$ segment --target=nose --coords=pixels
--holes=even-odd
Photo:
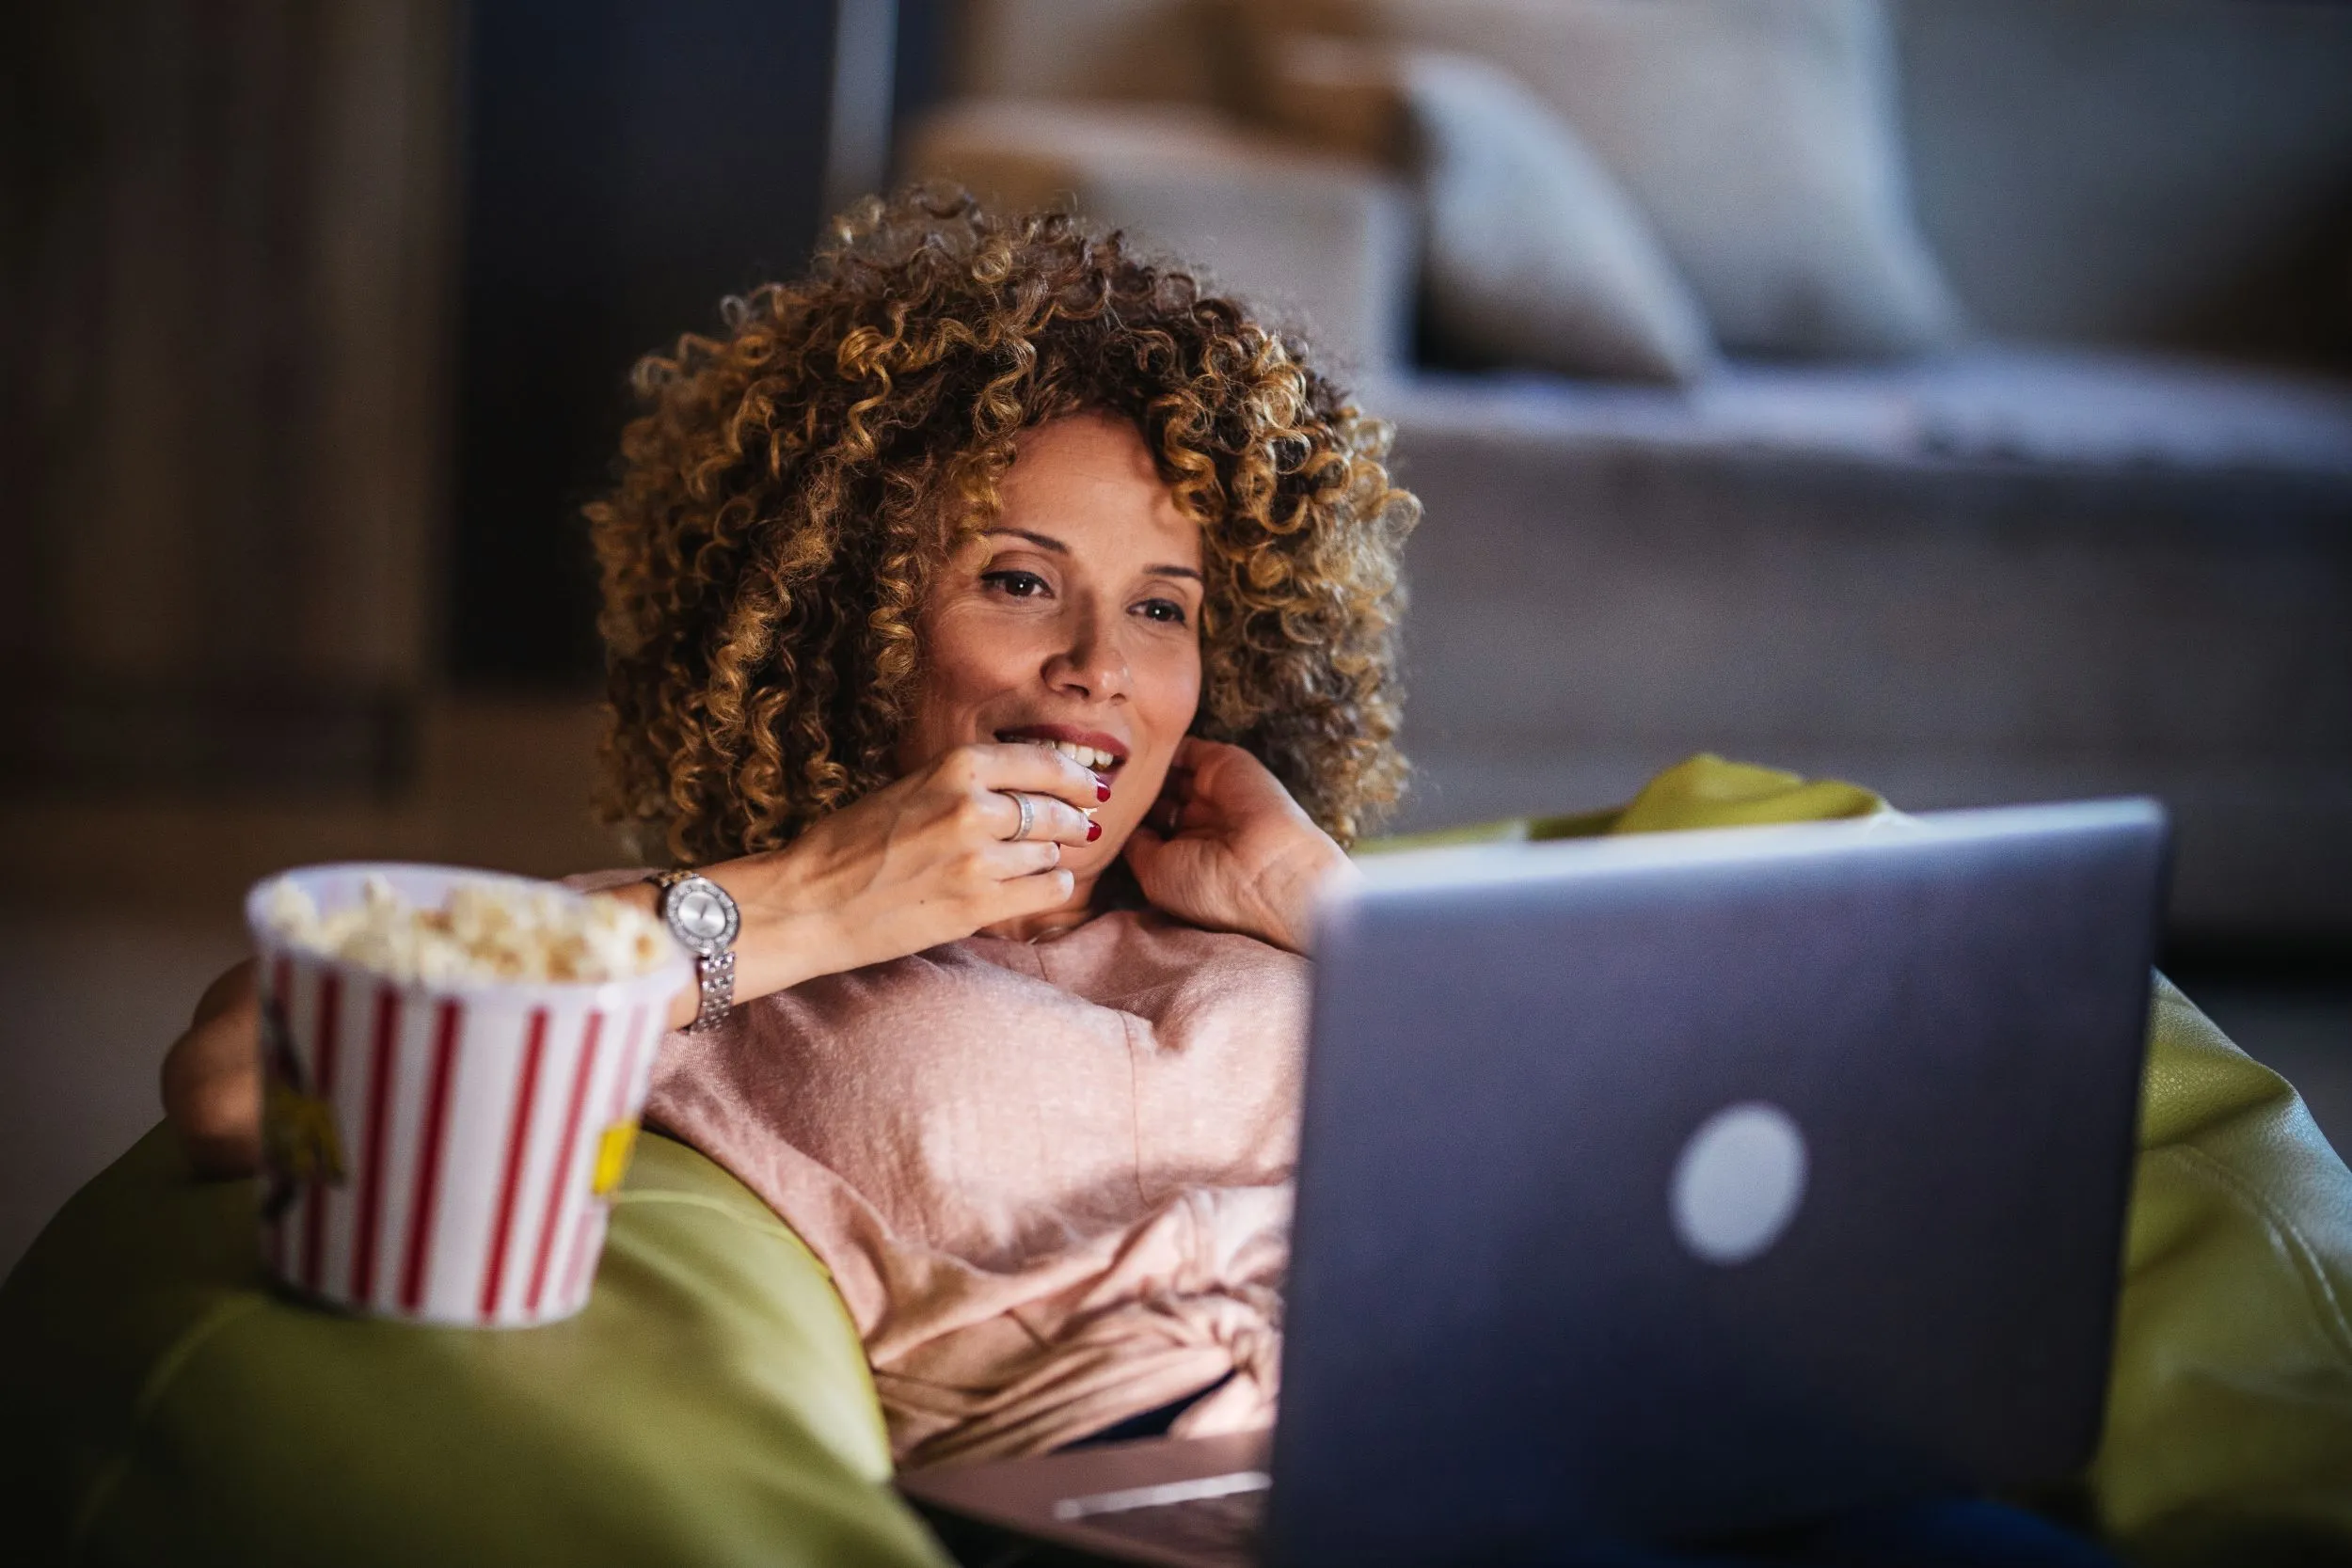
[[[1121,626],[1101,601],[1090,596],[1074,604],[1067,619],[1065,644],[1047,660],[1042,675],[1052,689],[1089,700],[1109,700],[1126,695],[1131,675],[1120,635]]]

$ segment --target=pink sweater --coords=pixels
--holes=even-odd
[[[864,1340],[898,1456],[908,1465],[1045,1450],[1236,1374],[1178,1419],[1180,1436],[1233,1430],[1271,1421],[1309,979],[1305,959],[1247,937],[1208,932],[1149,911],[1116,911],[1036,945],[979,936],[747,1003],[718,1030],[668,1037],[657,1068],[647,1120],[698,1148],[764,1197],[828,1267]]]

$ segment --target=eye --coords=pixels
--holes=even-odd
[[[1018,598],[1035,597],[1049,591],[1047,583],[1037,574],[1018,569],[1003,569],[981,574],[979,580],[1009,597]]]
[[[1181,626],[1187,624],[1187,611],[1181,603],[1166,598],[1153,598],[1137,605],[1135,610],[1145,618],[1167,625]]]

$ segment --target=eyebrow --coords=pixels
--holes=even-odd
[[[1023,529],[999,527],[984,530],[984,536],[1009,535],[1020,538],[1048,552],[1067,557],[1073,552],[1065,543],[1051,536]],[[1184,578],[1203,583],[1202,574],[1193,568],[1171,564],[1154,564],[1143,568],[1145,576]]]

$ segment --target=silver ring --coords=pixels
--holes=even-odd
[[[1008,792],[1018,805],[1020,813],[1020,822],[1015,832],[1010,837],[1010,841],[1016,842],[1025,840],[1031,832],[1035,819],[1035,809],[1030,796],[1021,792]]]

